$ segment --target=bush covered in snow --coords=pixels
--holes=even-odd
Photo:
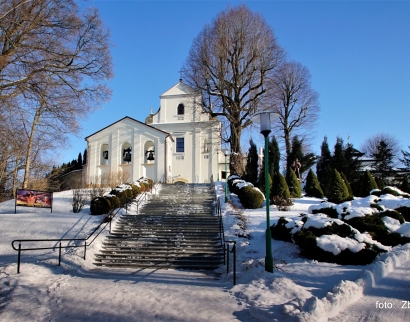
[[[396,188],[390,188],[395,191],[397,196],[390,194],[371,195],[365,198],[359,198],[339,204],[325,202],[309,207],[309,214],[302,214],[295,218],[282,217],[271,228],[273,238],[292,242],[298,245],[303,255],[312,259],[340,264],[361,265],[371,263],[379,253],[389,251],[391,247],[410,243],[410,224],[408,220],[410,216],[410,200],[406,198],[404,193]],[[390,191],[384,188],[384,192]]]
[[[253,186],[244,186],[243,188],[239,190],[238,196],[241,203],[244,207],[244,208],[251,209],[256,209],[261,207],[265,198],[264,197],[264,196],[258,188],[254,188]]]

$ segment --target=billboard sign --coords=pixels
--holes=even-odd
[[[16,206],[34,207],[45,208],[51,208],[52,212],[52,205],[53,193],[51,192],[40,191],[23,189],[17,189],[16,198]]]

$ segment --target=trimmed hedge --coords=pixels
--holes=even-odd
[[[110,211],[111,207],[111,203],[109,201],[107,197],[94,197],[96,198],[92,199],[90,207],[90,211],[92,215],[101,215],[106,214]]]
[[[259,189],[250,186],[246,186],[239,190],[238,198],[239,196],[240,201],[244,207],[244,208],[251,209],[256,209],[261,207],[265,198],[263,194],[261,193]]]

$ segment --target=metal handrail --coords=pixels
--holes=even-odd
[[[226,254],[227,264],[227,275],[229,272],[229,252],[233,253],[233,285],[236,285],[236,241],[226,240],[225,243]],[[232,250],[229,249],[229,245],[233,243]]]
[[[108,218],[108,221],[102,221],[92,232],[92,233],[85,238],[75,238],[67,239],[69,238],[57,239],[16,239],[11,242],[12,248],[18,252],[17,273],[20,273],[21,251],[27,251],[53,249],[57,246],[49,247],[21,248],[21,242],[29,242],[33,243],[42,242],[59,242],[59,266],[61,263],[61,248],[73,248],[84,247],[84,261],[86,258],[86,252],[87,246],[90,246],[94,240],[98,237],[105,228],[110,224],[110,233],[111,231],[111,222],[114,217],[118,214],[119,210],[125,206],[127,210],[128,200],[119,208],[111,210],[106,216],[105,218]],[[84,242],[84,245],[70,245],[62,246],[60,242],[73,242],[76,241]],[[100,227],[101,229],[88,245],[87,242],[96,232]],[[18,248],[15,247],[15,243],[19,242]],[[144,194],[146,199],[147,192],[145,190]],[[142,194],[139,199],[140,199],[144,196]],[[112,213],[116,210],[115,214]]]

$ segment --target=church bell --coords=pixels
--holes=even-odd
[[[151,151],[146,151],[147,155],[148,153],[147,160],[149,161],[153,161],[154,159],[154,151],[150,150]]]
[[[131,162],[131,147],[130,147],[126,149],[124,149],[123,157],[123,160],[126,162]]]

